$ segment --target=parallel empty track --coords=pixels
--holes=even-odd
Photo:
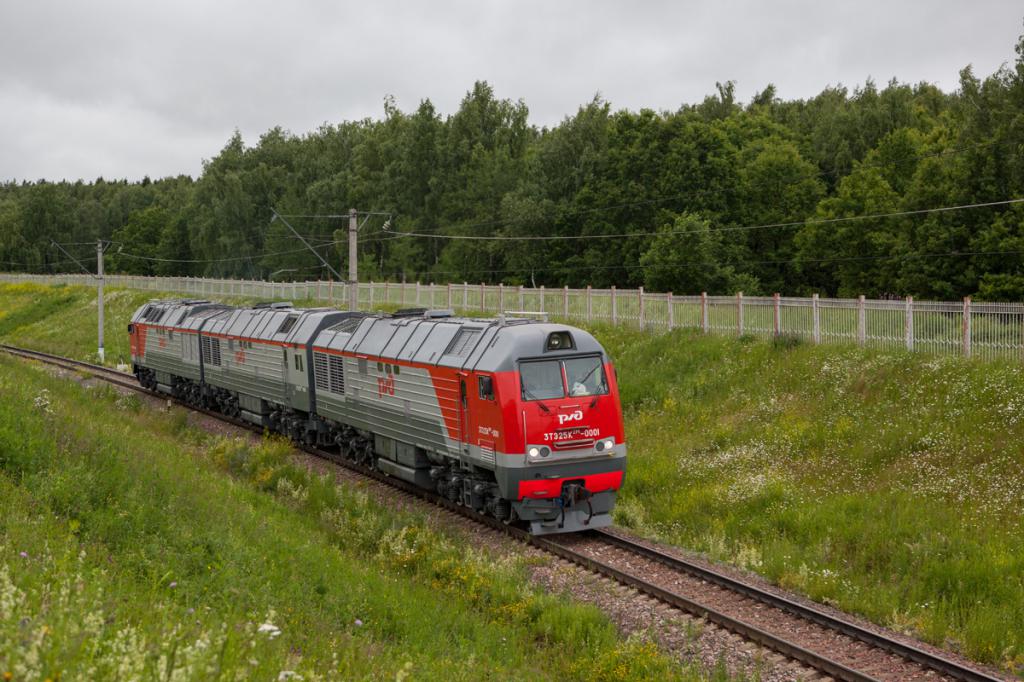
[[[877,630],[865,627],[733,577],[710,566],[689,561],[613,529],[566,535],[536,537],[517,527],[508,526],[417,487],[346,460],[336,452],[314,448],[302,448],[308,452],[456,512],[684,611],[835,679],[862,682],[878,680],[931,680],[948,679],[975,682],[1007,679]],[[140,387],[134,377],[105,367],[35,351],[0,344],[0,349],[9,354],[88,374],[125,388],[161,398],[168,397]],[[209,410],[199,411],[247,429],[261,431],[258,427]]]

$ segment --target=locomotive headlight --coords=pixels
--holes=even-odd
[[[528,454],[531,459],[540,459],[545,458],[549,456],[551,451],[549,447],[543,446],[531,446],[528,451]]]
[[[595,448],[598,452],[601,452],[613,450],[614,446],[614,441],[611,437],[606,439],[600,440],[596,443]],[[613,452],[609,454],[614,454]]]

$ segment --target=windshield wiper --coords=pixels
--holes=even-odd
[[[537,402],[537,403],[544,412],[549,413],[550,409],[524,385],[522,385],[522,390],[524,395],[529,399]]]
[[[594,367],[583,379],[578,382],[584,384],[585,384],[588,379],[593,375],[595,371],[601,367],[601,363],[597,363]]]

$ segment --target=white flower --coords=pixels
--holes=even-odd
[[[257,630],[260,633],[266,634],[268,637],[272,639],[278,636],[281,632],[279,628],[271,623],[267,622],[259,626]]]
[[[277,678],[278,681],[281,682],[288,680],[297,680],[301,681],[303,679],[301,675],[293,671],[287,670],[282,670],[279,674]]]

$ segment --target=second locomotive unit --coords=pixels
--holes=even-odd
[[[507,522],[525,521],[535,535],[609,526],[616,494],[623,482],[626,452],[623,422],[613,365],[598,342],[585,330],[528,319],[476,319],[455,317],[448,311],[414,310],[389,315],[341,312],[331,309],[298,309],[282,302],[242,308],[195,300],[156,300],[137,309],[129,326],[133,369],[141,384],[197,406],[213,408],[310,445],[338,448],[341,456],[441,494],[451,500]]]

